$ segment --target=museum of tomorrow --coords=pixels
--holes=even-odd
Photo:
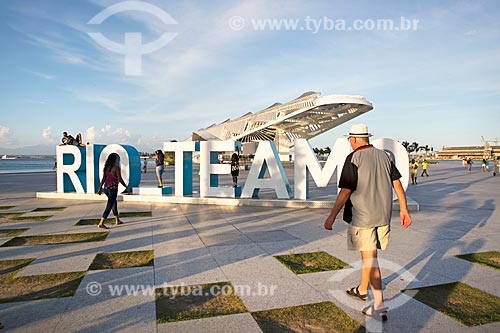
[[[197,131],[186,141],[206,141],[219,140],[223,141],[232,140],[244,143],[258,141],[274,141],[281,160],[288,160],[290,151],[296,139],[310,139],[373,109],[372,104],[362,96],[344,95],[329,95],[323,96],[318,92],[307,92],[295,99],[284,104],[276,103],[261,111],[254,113],[248,113],[236,119],[228,119],[218,124],[214,124],[206,128]]]

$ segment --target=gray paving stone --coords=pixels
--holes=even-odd
[[[388,302],[389,308],[389,312],[388,314],[389,320],[383,324],[384,331],[391,332],[419,332],[423,331],[432,332],[463,332],[467,330],[466,326],[443,314],[415,300],[408,297],[407,302],[400,305],[396,304],[392,305]],[[365,324],[369,330],[371,325],[375,328],[379,325],[365,316]],[[401,298],[405,297],[403,294]],[[369,321],[372,325],[368,324]]]
[[[228,279],[215,260],[211,258],[194,259],[186,260],[181,262],[165,264],[160,257],[160,259],[155,259],[155,283],[157,286],[161,286],[165,284],[172,285],[196,285],[222,281],[227,281]]]
[[[495,322],[497,323],[493,323],[477,326],[468,328],[468,331],[473,332],[480,332],[484,333],[495,332],[499,332],[500,330],[500,322]]]
[[[51,299],[24,302],[20,302],[0,304],[0,321],[5,327],[2,331],[9,332],[32,332],[36,333],[41,332],[54,332],[59,322],[64,315],[71,302],[73,301],[71,297]]]
[[[303,281],[273,258],[269,257],[257,257],[222,266],[221,268],[232,284],[237,288],[241,288],[242,293],[238,293],[245,304],[250,311],[257,311],[318,302],[325,299],[308,284]]]
[[[155,252],[155,266],[160,267],[166,265],[178,264],[195,260],[214,260],[210,253],[208,249],[204,247],[177,247],[175,248],[171,248],[169,254],[158,254],[161,252]]]
[[[201,239],[206,246],[218,246],[229,245],[248,244],[253,242],[243,234],[236,232],[225,232],[227,233],[211,234],[199,234]]]
[[[500,297],[500,284],[497,282],[500,281],[500,271],[495,269],[482,266],[478,264],[474,264],[468,272],[462,277],[460,277],[460,281],[478,289],[482,290],[490,294]]]
[[[70,253],[68,254],[53,256],[46,256],[37,259],[31,263],[20,272],[17,276],[24,276],[46,274],[82,271],[86,271],[94,259],[95,257],[95,253],[90,253],[79,255]]]
[[[163,324],[158,324],[158,333],[176,332],[177,333],[191,333],[203,331],[209,333],[231,333],[235,332],[244,333],[258,333],[262,331],[249,312],[241,314],[236,314],[207,318],[185,321]]]
[[[188,253],[189,257],[194,250],[201,255],[202,252],[206,253],[206,250],[201,240],[197,234],[184,237],[178,239],[169,241],[157,242],[153,243],[153,248],[155,253],[155,257],[167,257],[176,258],[180,256],[182,259],[183,253]]]
[[[255,258],[266,254],[262,247],[253,243],[249,244],[227,245],[218,246],[214,246],[208,247],[210,253],[220,266],[241,262],[247,259]]]
[[[259,244],[261,248],[263,248],[268,254],[273,255],[285,254],[296,253],[298,247],[307,244],[304,241],[297,239],[291,240],[272,242],[264,243]]]
[[[76,293],[54,331],[77,332],[114,331],[126,332],[154,331],[156,327],[154,289],[145,289],[154,287],[153,267],[142,267],[138,268],[120,269],[98,271],[91,271],[85,276]],[[112,286],[118,287],[123,286],[144,287],[135,295],[113,295],[109,287]],[[96,282],[102,286],[100,294],[93,296],[87,292],[87,286],[96,286]],[[90,288],[88,290],[94,291],[99,290]]]
[[[245,232],[244,235],[254,242],[259,243],[264,243],[281,241],[286,240],[298,240],[297,238],[290,234],[282,230],[273,230],[269,231],[261,231],[249,232]]]

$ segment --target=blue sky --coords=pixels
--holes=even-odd
[[[353,121],[366,123],[375,137],[386,137],[429,145],[438,150],[444,145],[480,145],[482,136],[491,139],[500,136],[500,4],[496,1],[246,1],[147,1],[168,13],[178,24],[165,24],[152,14],[135,11],[123,12],[110,17],[100,25],[88,25],[88,21],[106,7],[122,1],[108,0],[57,1],[51,0],[2,0],[0,4],[0,34],[2,42],[0,88],[0,147],[11,148],[40,144],[57,144],[63,131],[84,133],[84,140],[99,143],[129,143],[142,150],[151,150],[161,147],[164,141],[185,139],[195,130],[251,111],[256,112],[278,101],[286,102],[308,91],[320,91],[323,95],[336,94],[363,95],[374,104],[374,109]],[[330,31],[253,29],[252,21],[266,19],[289,19],[302,21],[307,17],[318,21],[326,16],[332,20],[344,19],[349,26],[354,20],[392,19],[398,24],[401,16],[419,21],[415,31]],[[142,76],[129,76],[124,74],[124,56],[105,49],[89,37],[88,32],[98,32],[119,43],[123,43],[125,32],[141,32],[145,43],[153,41],[165,32],[174,32],[178,35],[163,48],[142,57]],[[312,146],[331,146],[336,138],[349,130],[351,121],[312,140]],[[240,30],[232,30],[229,23],[233,16],[243,17],[246,25]]]

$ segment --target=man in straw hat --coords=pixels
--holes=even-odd
[[[401,175],[387,154],[369,144],[370,134],[366,125],[362,124],[352,125],[350,133],[346,135],[353,150],[346,158],[338,185],[341,189],[331,212],[324,224],[325,229],[331,230],[334,222],[341,209],[345,206],[343,215],[343,219],[349,224],[347,238],[347,244],[348,250],[360,251],[362,259],[362,271],[360,284],[346,291],[348,295],[365,302],[368,298],[368,287],[371,287],[374,300],[373,304],[361,310],[364,314],[383,321],[387,320],[387,309],[384,305],[381,275],[377,258],[377,249],[385,250],[388,244],[392,209],[392,191],[394,187],[400,206],[400,216],[402,228],[407,228],[412,222],[407,208],[405,192],[400,181]]]

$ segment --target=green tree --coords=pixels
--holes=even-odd
[[[165,161],[168,162],[169,165],[174,165],[175,163],[175,153],[173,152],[166,152],[165,155]],[[170,140],[170,142],[177,142],[177,140],[173,139],[174,140]]]
[[[420,146],[418,149],[418,151],[422,151],[422,150],[426,152],[427,153],[430,149],[428,145],[424,145],[426,146]]]
[[[407,151],[410,152],[418,152],[419,148],[419,144],[416,142],[414,142],[408,146]]]
[[[410,145],[408,141],[404,141],[400,144],[404,145],[402,146],[408,151],[406,152],[410,152],[409,148],[409,144]]]

